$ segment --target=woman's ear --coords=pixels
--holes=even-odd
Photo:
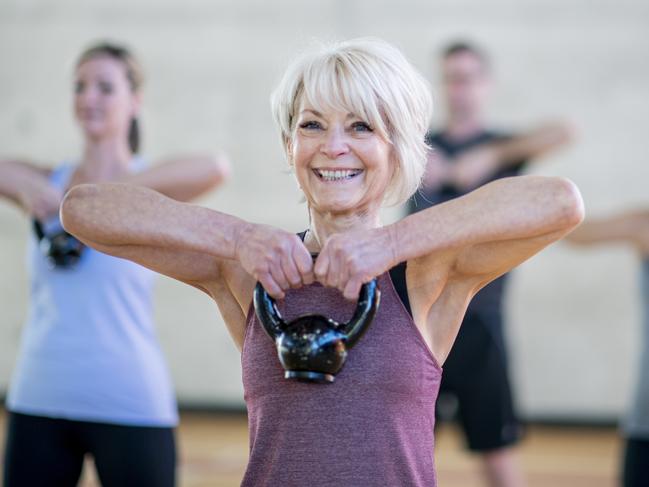
[[[287,161],[290,167],[292,168],[294,167],[293,156],[293,145],[291,140],[290,137],[285,137],[284,140],[285,149],[287,156]]]

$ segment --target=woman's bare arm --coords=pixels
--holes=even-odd
[[[49,183],[48,177],[51,171],[28,162],[12,159],[0,160],[0,197],[4,197],[22,209],[30,216],[43,220],[55,214],[58,210],[63,194]]]
[[[60,207],[64,228],[89,246],[108,254],[132,260],[153,270],[197,287],[213,296],[214,286],[222,286],[222,263],[226,260],[235,260],[243,271],[262,283],[271,294],[280,298],[289,286],[311,282],[312,258],[298,237],[286,231],[267,226],[250,223],[233,216],[202,207],[175,201],[148,188],[124,184],[77,185],[69,191]],[[250,296],[243,296],[243,290],[232,289],[238,300],[248,306]]]
[[[246,223],[234,217],[201,207],[176,201],[148,188],[141,186],[113,183],[77,185],[68,192],[61,206],[61,217],[64,228],[88,245],[108,254],[129,259],[163,274],[200,287],[209,281],[218,278],[219,259],[234,259],[237,236]]]
[[[592,245],[614,243],[621,243],[633,245],[642,255],[649,255],[649,210],[637,210],[624,212],[613,216],[587,220],[568,236],[566,240],[576,245]]]
[[[416,319],[426,324],[435,355],[440,361],[444,361],[456,336],[464,312],[470,300],[479,289],[565,235],[583,220],[583,203],[578,189],[566,179],[535,176],[525,176],[495,181],[465,196],[410,216],[394,225],[399,259],[411,261],[408,288],[418,306]]]
[[[192,155],[169,158],[142,172],[127,175],[118,182],[142,186],[152,189],[178,201],[190,201],[213,189],[223,183],[230,175],[231,170],[229,160],[222,154],[217,156],[207,155]]]
[[[570,181],[561,178],[537,176],[522,176],[494,181],[463,197],[444,203],[407,217],[394,225],[401,260],[417,259],[421,265],[437,260],[438,254],[452,255],[450,271],[457,275],[490,280],[505,272],[567,233],[583,220],[583,203],[578,190]]]
[[[451,347],[465,309],[473,295],[483,286],[541,250],[573,229],[583,219],[583,203],[577,188],[566,179],[536,176],[522,176],[495,181],[467,195],[413,214],[391,225],[373,230],[355,231],[333,235],[325,244],[315,265],[316,277],[328,285],[339,287],[349,299],[356,298],[361,284],[402,261],[408,261],[408,290],[413,306],[413,316],[420,327],[427,330],[436,356],[443,361]]]

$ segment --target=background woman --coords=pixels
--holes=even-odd
[[[33,234],[29,242],[30,304],[19,357],[10,386],[7,406],[10,410],[4,468],[5,486],[73,486],[78,482],[86,453],[93,456],[103,486],[172,486],[175,481],[175,447],[173,429],[177,422],[177,411],[172,386],[152,322],[152,297],[153,273],[138,265],[85,248],[75,265],[74,258],[47,258],[47,245],[62,235],[58,214],[63,192],[79,183],[114,181],[151,188],[178,200],[189,200],[219,185],[229,172],[226,159],[200,155],[171,158],[149,168],[138,154],[139,143],[138,118],[140,110],[142,76],[137,62],[125,48],[103,43],[83,51],[75,70],[74,112],[85,140],[79,159],[60,163],[52,169],[26,161],[12,159],[0,160],[0,195],[22,208],[39,225],[44,235]]]
[[[635,249],[640,259],[640,280],[643,309],[642,317],[643,321],[637,379],[632,402],[623,424],[623,432],[625,439],[624,456],[622,466],[622,480],[624,487],[639,487],[649,485],[649,210],[640,210],[621,213],[610,217],[588,220],[569,238],[569,242],[585,246],[616,243],[623,244]]]

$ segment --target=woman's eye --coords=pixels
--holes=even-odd
[[[321,124],[319,122],[315,121],[307,121],[300,124],[300,128],[308,130],[316,130],[321,128]]]
[[[352,130],[355,132],[371,132],[373,131],[369,124],[368,123],[359,121],[352,124]]]
[[[84,88],[84,83],[80,81],[77,81],[74,86],[74,90],[75,94],[79,94],[83,92]]]

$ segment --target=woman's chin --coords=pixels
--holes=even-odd
[[[347,214],[356,211],[360,209],[360,199],[356,198],[336,198],[334,199],[321,199],[317,200],[317,203],[312,204],[312,209],[319,213],[334,214]]]
[[[101,139],[104,135],[106,131],[104,126],[101,124],[94,123],[80,122],[80,127],[86,137],[90,139]]]

